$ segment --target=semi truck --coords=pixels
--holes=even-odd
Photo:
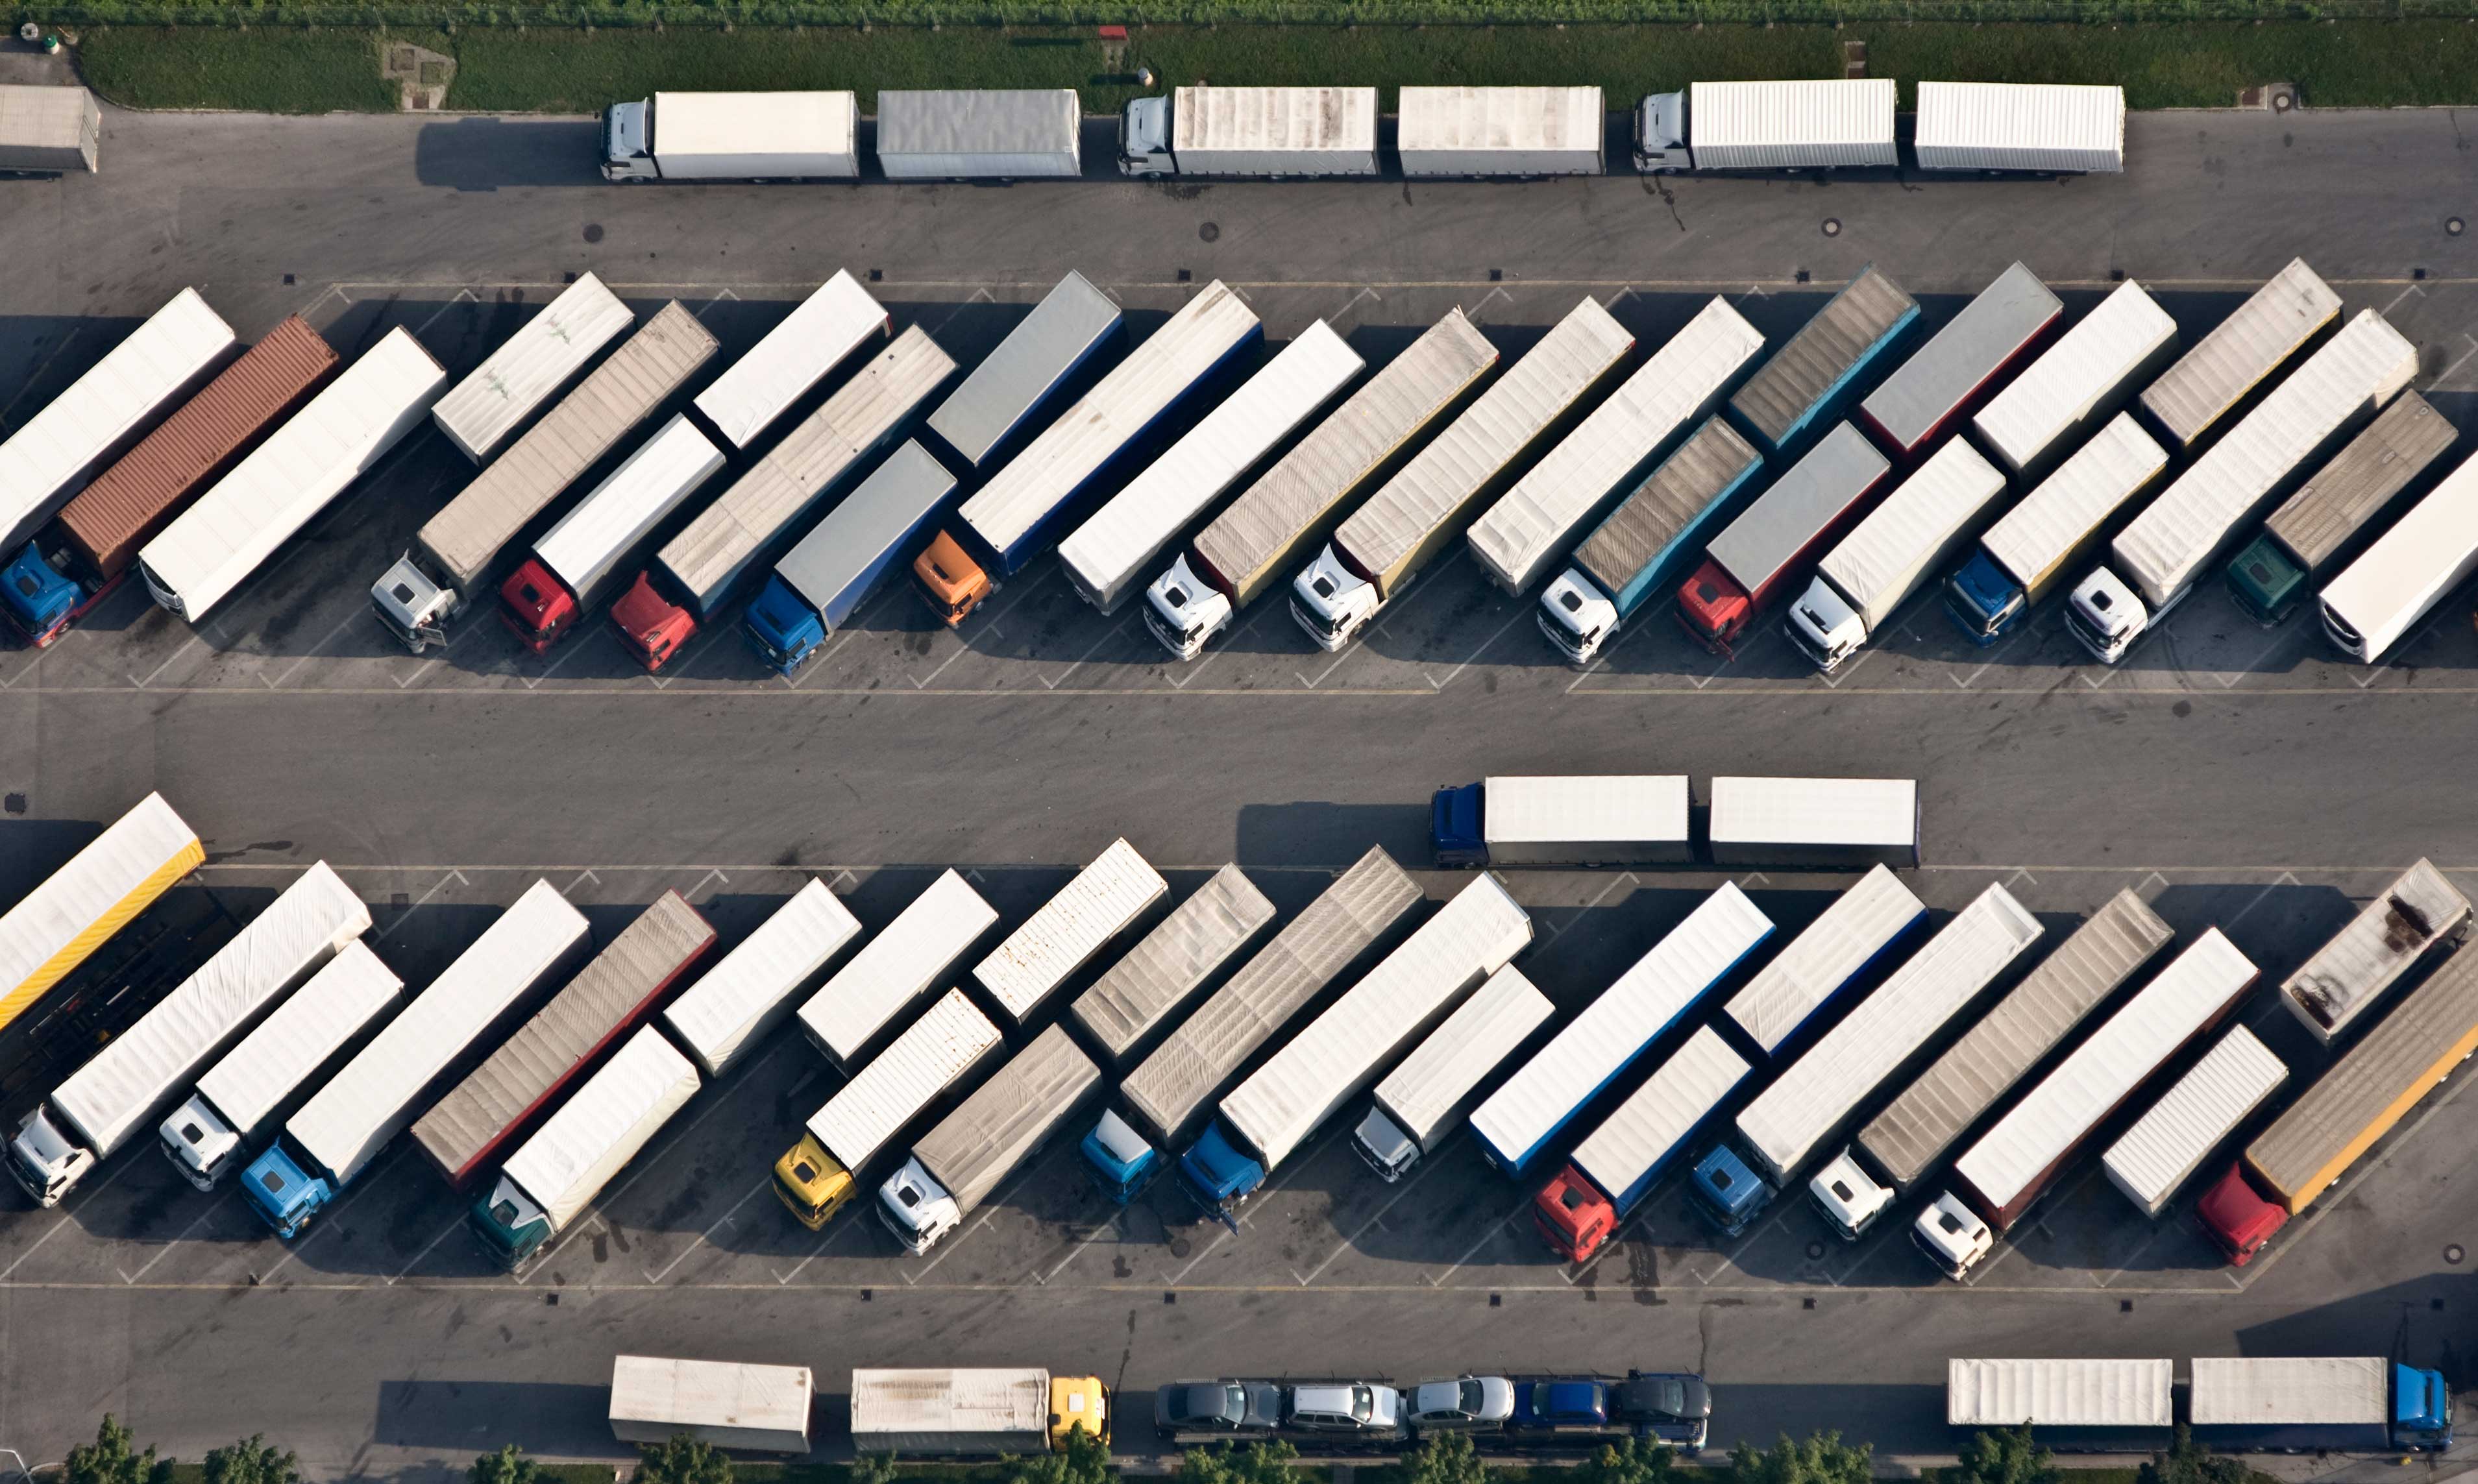
[[[1730,399],[1730,413],[1770,457],[1788,453],[1809,429],[1824,426],[1842,404],[1858,393],[1871,369],[1918,319],[1920,308],[1908,292],[1870,264],[1842,288]]]
[[[1735,643],[1776,597],[1783,593],[1809,558],[1855,519],[1889,473],[1890,464],[1857,427],[1845,422],[1832,429],[1712,540],[1703,563],[1678,590],[1674,615],[1688,637],[1712,653],[1733,657]]]
[[[2028,267],[2017,261],[1989,284],[1860,402],[1857,417],[1899,456],[1914,456],[1954,424],[2063,317],[2063,305]]]
[[[1151,1182],[1165,1162],[1161,1151],[1181,1146],[1206,1108],[1280,1031],[1396,927],[1422,898],[1420,889],[1379,847],[1372,847],[1251,958],[1123,1081],[1119,1109],[1105,1113],[1100,1126],[1081,1143],[1080,1151],[1096,1183],[1114,1202],[1126,1205]]]
[[[1931,1208],[1912,1228],[1919,1248],[1950,1278],[1960,1280],[2014,1227],[2095,1132],[2136,1094],[2159,1069],[2216,1025],[2252,990],[2260,972],[2215,926],[2207,931],[2105,1020],[1954,1161],[1951,1192],[1985,1222],[1958,1241]]]
[[[1734,883],[1726,883],[1696,907],[1510,1075],[1471,1116],[1472,1130],[1483,1157],[1502,1173],[1519,1179],[1567,1124],[1773,935],[1774,924]]]
[[[2449,1385],[2440,1371],[2407,1366],[2383,1357],[2193,1357],[2188,1407],[2196,1441],[2227,1453],[2443,1451],[2455,1439]]]
[[[484,1250],[502,1268],[513,1271],[576,1220],[606,1186],[695,1094],[701,1083],[695,1067],[652,1025],[644,1025],[511,1155],[490,1192],[476,1198],[467,1217]]]
[[[2286,1081],[2288,1068],[2243,1025],[2234,1028],[2102,1154],[2102,1169],[2111,1182],[2150,1220],[2157,1220],[2209,1156]]]
[[[1500,775],[1468,785],[1439,789],[1432,797],[1430,839],[1434,863],[1441,868],[1622,866],[1686,863],[1692,858],[1689,779],[1679,775]]]
[[[160,1145],[183,1177],[202,1192],[210,1192],[281,1109],[347,1048],[357,1044],[399,1005],[403,983],[358,937],[341,948],[199,1078],[195,1090],[158,1128]]]
[[[2238,607],[2265,628],[2280,624],[2315,585],[2340,570],[2375,532],[2373,522],[2457,440],[2457,430],[2416,391],[2406,391],[2272,513],[2261,533],[2239,552],[2226,570],[2230,594]]]
[[[724,456],[684,413],[675,415],[543,535],[499,589],[499,616],[504,626],[533,654],[545,654],[610,592],[623,566],[649,539],[725,462]]]
[[[1502,967],[1376,1086],[1371,1108],[1353,1131],[1353,1150],[1387,1184],[1397,1183],[1423,1158],[1437,1151],[1460,1124],[1485,1080],[1527,1043],[1555,1011],[1550,1002],[1515,967]]]
[[[2336,1042],[2420,961],[2439,948],[2448,953],[2468,936],[2472,905],[2429,860],[2421,859],[2376,896],[2281,984],[2281,1001],[2313,1037],[2327,1046]]]
[[[1892,79],[1693,83],[1684,90],[1644,96],[1636,108],[1632,154],[1637,170],[1648,174],[1691,171],[1780,171],[1897,165],[1895,124],[1896,89]]]
[[[1488,493],[1619,365],[1634,340],[1596,300],[1586,295],[1546,337],[1338,526],[1318,556],[1292,580],[1291,616],[1323,650],[1333,653],[1348,645],[1435,555],[1455,540]]]
[[[38,85],[0,85],[0,175],[56,176],[78,171],[96,172],[100,134],[100,111],[92,92],[81,87]]]
[[[1603,174],[1606,119],[1603,91],[1598,86],[1542,87],[1407,86],[1398,89],[1397,149],[1404,177],[1485,178]]]
[[[717,934],[709,922],[675,891],[668,891],[641,913],[499,1047],[414,1123],[414,1143],[453,1189],[466,1189],[504,1148],[559,1101],[568,1086],[647,1016],[657,1001],[713,947]]]
[[[623,645],[650,672],[660,671],[732,599],[750,569],[816,509],[828,490],[892,440],[922,404],[951,374],[955,363],[916,324],[836,390],[814,415],[806,418],[667,542],[612,607],[612,620]]]
[[[1577,549],[1572,564],[1543,591],[1537,621],[1543,634],[1574,668],[1587,668],[1650,597],[1673,592],[1682,564],[1700,550],[1707,530],[1732,508],[1735,497],[1762,468],[1763,460],[1723,416],[1712,417],[1648,477]]]
[[[0,916],[0,1032],[20,1019],[57,985],[125,926],[205,862],[200,840],[159,792],[151,792]]]
[[[371,586],[371,605],[385,626],[415,654],[448,642],[447,624],[463,613],[482,588],[496,558],[520,532],[682,387],[712,356],[720,343],[684,306],[673,300],[655,314],[453,499],[420,526],[413,545]]]
[[[1723,775],[1712,780],[1707,840],[1715,866],[1790,867],[1832,869],[1878,865],[1918,867],[1920,819],[1916,779],[1736,777]]]
[[[1071,270],[967,377],[927,419],[927,428],[969,470],[980,467],[1117,330],[1124,316],[1115,301]]]
[[[0,572],[0,610],[34,648],[46,647],[119,586],[144,541],[325,382],[340,362],[336,352],[296,314],[282,321],[63,507]]]
[[[812,878],[779,906],[741,943],[660,1012],[661,1022],[709,1079],[721,1079],[794,1011],[796,998],[862,932],[858,921],[824,882]]]
[[[2377,413],[2407,387],[2416,368],[2416,349],[2374,310],[2366,310],[2314,353],[2197,460],[2110,543],[2110,558],[2069,593],[2068,629],[2084,647],[2104,664],[2115,665],[2190,591],[2199,576],[2330,443]]]
[[[1969,557],[1946,580],[1941,593],[1944,610],[1973,643],[1986,648],[2018,627],[2031,610],[2054,592],[2061,579],[2082,563],[2166,468],[2169,456],[2128,413],[2122,411],[1988,529]]]
[[[1220,868],[1073,1002],[1071,1013],[1114,1071],[1124,1071],[1170,1024],[1202,987],[1272,922],[1276,909],[1234,862]]]
[[[877,1211],[880,1220],[909,1253],[918,1257],[962,1225],[1013,1171],[1036,1154],[1100,1085],[1101,1072],[1063,1024],[1051,1024],[913,1145],[909,1159],[878,1189]]]
[[[446,373],[409,332],[399,325],[316,393],[306,405],[143,545],[138,559],[139,573],[157,603],[195,625],[283,544],[297,534],[420,424],[446,383]]]
[[[1960,436],[1944,443],[1823,557],[1805,593],[1791,605],[1783,626],[1793,643],[1821,673],[1833,674],[1886,626],[1903,604],[1936,571],[1945,566],[1993,516],[2008,487],[2006,477]]]
[[[1041,551],[1101,473],[1169,411],[1261,337],[1261,323],[1236,293],[1219,280],[1209,284],[1100,380],[1090,391],[1007,463],[960,506],[957,520],[914,563],[914,574],[934,611],[952,627]]]
[[[775,1162],[771,1175],[776,1195],[804,1226],[817,1231],[851,1199],[870,1162],[933,1105],[963,1087],[1004,1051],[999,1029],[958,990],[948,990],[879,1054],[868,1061],[806,1123],[802,1137]]]
[[[2341,299],[2300,257],[2291,261],[2145,390],[2139,399],[2141,409],[2173,448],[2181,452],[2196,452],[2231,412],[2339,316]]]
[[[1271,589],[1302,552],[1324,541],[1352,500],[1466,396],[1498,361],[1499,353],[1457,307],[1393,359],[1221,513],[1147,590],[1146,622],[1155,637],[1181,660],[1193,659],[1245,609]]]
[[[2174,932],[2130,889],[2122,889],[2076,930],[1860,1131],[1855,1147],[1896,1193],[1907,1195],[1929,1174],[1954,1144],[2102,1004],[2109,1001],[2169,943]]]
[[[2323,632],[2336,650],[2356,665],[2375,665],[2417,625],[2429,610],[2478,569],[2478,460],[2460,465],[2317,594]]]
[[[2132,1453],[2164,1448],[2174,1436],[2173,1361],[2163,1358],[2088,1359],[1954,1359],[1949,1360],[1947,1422],[1956,1429],[2007,1429],[2028,1427],[2040,1446],[2059,1450]]]
[[[839,269],[694,398],[695,411],[736,449],[747,450],[769,426],[840,364],[872,340],[892,335],[892,315],[845,269]]]
[[[2041,477],[2095,429],[2104,425],[2176,353],[2176,323],[2137,282],[2128,279],[2071,327],[1973,417],[1973,425],[1980,439],[2011,474],[2026,481]]]
[[[1534,1228],[1555,1253],[1572,1263],[1586,1263],[1638,1207],[1675,1156],[1682,1152],[1753,1069],[1746,1059],[1709,1025],[1698,1028],[1645,1083],[1578,1144],[1566,1167],[1538,1193],[1530,1207]]]
[[[1074,88],[1021,89],[880,89],[877,93],[875,151],[881,171],[891,180],[935,180],[1072,178],[1080,175],[1080,97]]]
[[[1927,908],[1888,868],[1879,864],[1844,892],[1753,977],[1723,1008],[1739,1032],[1767,1057],[1777,1054],[1816,1013],[1871,968],[1926,920]]]
[[[1115,841],[974,968],[974,978],[1021,1028],[1052,993],[1150,912],[1168,893],[1168,884],[1124,837]]]
[[[948,868],[800,1006],[797,1017],[805,1034],[839,1070],[852,1072],[871,1044],[904,1012],[923,996],[998,921],[998,914],[959,873]]]
[[[743,635],[761,662],[786,678],[822,648],[830,635],[845,626],[898,564],[918,554],[923,534],[948,515],[957,482],[953,474],[916,440],[906,440],[783,556],[743,616]]]
[[[851,91],[656,92],[650,98],[612,104],[603,115],[601,173],[607,181],[627,184],[655,181],[850,179],[859,175],[856,98]]]
[[[590,271],[581,275],[439,399],[431,408],[433,419],[451,443],[477,465],[486,463],[501,443],[594,360],[599,350],[634,324],[634,314]]]
[[[1077,593],[1104,615],[1111,615],[1144,583],[1143,573],[1167,547],[1231,487],[1323,408],[1365,368],[1365,361],[1321,318],[1283,348],[1060,542],[1060,565]]]
[[[53,1208],[96,1167],[152,1125],[193,1074],[253,1026],[261,1017],[371,925],[367,908],[323,862],[317,862],[172,992],[88,1060],[23,1118],[8,1148],[9,1170],[40,1208]]]
[[[1688,324],[1645,362],[1474,522],[1466,535],[1474,558],[1488,578],[1518,598],[1563,554],[1575,531],[1605,509],[1611,495],[1665,449],[1682,431],[1709,414],[1762,348],[1762,336],[1717,295]]]
[[[1483,872],[1222,1100],[1216,1119],[1177,1161],[1180,1183],[1203,1212],[1226,1221],[1337,1110],[1381,1075],[1406,1044],[1422,1035],[1530,942],[1531,920],[1493,876]]]
[[[809,1453],[812,1384],[810,1368],[620,1355],[615,1355],[608,1416],[615,1438],[625,1444],[660,1446],[682,1434],[719,1448],[803,1455]]]
[[[1120,115],[1118,165],[1123,175],[1142,179],[1175,176],[1258,179],[1375,176],[1379,170],[1378,151],[1378,96],[1376,88],[1324,87],[1199,87],[1176,88],[1171,95],[1130,99]]]
[[[1916,86],[1913,152],[1921,169],[2040,174],[2120,173],[2124,170],[2124,94],[2118,86],[1941,82],[1922,80]]]
[[[1101,1444],[1109,1442],[1112,1394],[1096,1375],[1070,1375],[1038,1369],[854,1370],[850,1396],[852,1441],[856,1450],[911,1456],[1022,1456],[1066,1452],[1071,1434],[1080,1429]]]

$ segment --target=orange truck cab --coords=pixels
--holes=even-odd
[[[1570,1166],[1548,1183],[1535,1197],[1532,1212],[1535,1228],[1555,1252],[1578,1264],[1589,1258],[1612,1234],[1620,1218],[1614,1207],[1583,1175]]]
[[[932,608],[951,627],[956,626],[998,588],[981,565],[970,557],[951,534],[942,531],[913,563],[913,575]]]
[[[629,589],[614,603],[609,616],[624,647],[650,672],[659,672],[687,643],[699,628],[688,608],[669,600],[657,587],[651,569],[640,573]]]
[[[527,649],[536,654],[546,653],[575,622],[582,610],[575,596],[535,558],[528,558],[501,586],[500,618]]]

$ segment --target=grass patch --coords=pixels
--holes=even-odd
[[[2131,108],[2227,107],[2242,87],[2272,81],[2295,81],[2309,106],[2362,108],[2465,104],[2478,100],[2478,26],[2455,20],[2246,23],[2104,27],[1870,25],[1852,29],[1868,40],[1870,72],[1905,80],[1903,108],[1910,107],[1910,84],[1919,77],[2007,82],[2119,83]]]
[[[107,98],[129,107],[159,109],[229,109],[280,113],[312,113],[335,111],[382,112],[396,108],[395,91],[378,78],[378,33],[367,29],[105,27],[82,34],[78,55],[87,81]]]

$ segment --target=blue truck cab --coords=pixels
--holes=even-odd
[[[1117,1205],[1127,1205],[1158,1175],[1163,1162],[1160,1152],[1114,1112],[1105,1111],[1097,1124],[1080,1142],[1079,1150],[1087,1170],[1101,1193]]]
[[[825,641],[826,633],[821,615],[777,575],[770,575],[768,582],[744,614],[744,635],[761,662],[779,674],[790,675]]]
[[[1431,839],[1434,861],[1438,868],[1484,868],[1489,862],[1483,831],[1483,783],[1475,783],[1463,786],[1440,788],[1433,794]]]
[[[87,595],[86,590],[63,574],[45,559],[38,544],[31,541],[0,575],[0,601],[12,625],[35,647],[46,645],[69,621]]]
[[[1769,1184],[1757,1176],[1727,1144],[1717,1146],[1694,1166],[1689,1181],[1689,1198],[1697,1213],[1725,1238],[1736,1238],[1768,1207],[1776,1194]]]
[[[1262,1164],[1237,1147],[1218,1122],[1211,1124],[1178,1161],[1178,1175],[1183,1189],[1208,1216],[1227,1221],[1236,1208],[1263,1183],[1267,1173]]]
[[[1947,580],[1942,592],[1943,607],[1965,636],[1977,646],[1989,647],[2018,624],[2028,609],[2027,592],[1982,546]]]
[[[292,1158],[280,1142],[248,1166],[241,1185],[254,1212],[286,1241],[298,1237],[314,1218],[334,1198],[334,1188],[324,1177],[311,1173]]]
[[[2394,1446],[2422,1451],[2440,1451],[2450,1448],[2455,1442],[2450,1391],[2439,1371],[2393,1364],[2391,1388],[2392,1440]]]

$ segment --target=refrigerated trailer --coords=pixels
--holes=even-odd
[[[1712,781],[1707,835],[1712,861],[1717,866],[1796,867],[1829,868],[1876,865],[1912,867],[1920,865],[1918,782],[1910,779],[1802,778],[1716,776]]]
[[[1433,859],[1440,868],[1614,866],[1685,863],[1691,859],[1689,779],[1682,775],[1501,775],[1469,785],[1440,789],[1432,797],[1430,833]]]
[[[1021,1456],[1066,1451],[1070,1434],[1080,1429],[1105,1445],[1109,1441],[1111,1394],[1098,1376],[1056,1373],[1041,1369],[854,1370],[850,1397],[852,1442],[857,1449],[910,1456]]]
[[[928,992],[998,921],[998,914],[959,873],[948,868],[800,1006],[797,1017],[806,1035],[840,1071],[852,1072],[867,1049],[895,1019]]]
[[[2006,477],[1960,436],[1952,437],[1824,556],[1805,593],[1791,604],[1783,626],[1795,646],[1823,673],[1833,674],[1884,630],[1898,610],[1934,572],[1945,566],[1993,515],[2008,489]]]
[[[1199,87],[1176,88],[1172,95],[1130,99],[1120,114],[1118,166],[1123,174],[1137,178],[1214,176],[1253,179],[1373,176],[1380,170],[1378,152],[1378,98],[1376,88],[1320,87]]]
[[[859,175],[856,99],[852,91],[655,92],[650,98],[612,104],[603,114],[601,174],[610,182],[747,180],[850,179]]]
[[[1675,1156],[1682,1151],[1753,1068],[1709,1025],[1698,1028],[1645,1083],[1578,1144],[1566,1168],[1537,1194],[1532,1204],[1533,1227],[1559,1256],[1578,1264],[1590,1258],[1635,1210]]]
[[[2429,860],[2421,859],[2382,892],[2281,984],[2281,1001],[2317,1041],[2329,1046],[2426,955],[2440,947],[2448,953],[2468,936],[2472,905]]]
[[[2063,305],[2027,266],[2017,261],[1989,284],[1860,402],[1857,417],[1898,454],[1915,455],[1965,413],[2063,317]]]
[[[695,1068],[651,1024],[640,1027],[628,1042],[511,1155],[492,1190],[474,1200],[467,1222],[494,1261],[511,1271],[574,1222],[604,1188],[695,1094],[701,1084]]]
[[[1423,1157],[1434,1153],[1459,1125],[1482,1083],[1523,1045],[1555,1012],[1549,1000],[1511,964],[1500,968],[1376,1086],[1371,1108],[1353,1131],[1354,1152],[1388,1185],[1400,1181]]]
[[[1843,893],[1752,978],[1727,1004],[1724,1011],[1749,1041],[1767,1056],[1778,1053],[1808,1020],[1925,921],[1928,909],[1887,868],[1880,863]]]
[[[1272,588],[1300,553],[1326,539],[1352,500],[1466,395],[1498,361],[1498,352],[1457,307],[1383,367],[1226,507],[1147,591],[1146,622],[1155,638],[1182,660],[1195,658],[1208,641],[1232,625],[1237,614]]]
[[[1328,653],[1345,647],[1432,559],[1460,534],[1483,498],[1619,365],[1634,340],[1595,299],[1587,296],[1508,371],[1337,527],[1332,538],[1292,583],[1289,607],[1295,621]]]
[[[799,1454],[810,1452],[811,1372],[808,1367],[773,1366],[620,1355],[615,1356],[608,1417],[615,1438],[623,1443],[659,1446],[683,1434],[718,1448]]]
[[[2054,591],[2059,581],[2085,560],[2121,515],[2129,512],[2167,466],[2168,455],[2127,413],[2121,412],[1985,532],[1972,554],[1945,580],[1942,606],[1968,639],[1981,647],[1990,646],[2020,624],[2030,611]]]
[[[1577,549],[1572,564],[1543,591],[1536,618],[1542,633],[1573,667],[1586,667],[1649,599],[1672,592],[1680,566],[1701,549],[1702,538],[1732,507],[1735,495],[1761,470],[1763,460],[1724,416],[1711,417],[1619,505]]]
[[[877,1209],[880,1221],[912,1255],[919,1256],[958,1228],[1009,1175],[1038,1152],[1100,1086],[1102,1074],[1063,1024],[1051,1024],[916,1144],[907,1162],[879,1188]]]
[[[811,878],[725,956],[660,1012],[661,1020],[708,1078],[721,1078],[794,1011],[795,999],[861,931],[859,922],[823,881]]]
[[[205,861],[200,840],[161,795],[152,792],[0,917],[0,1031],[16,1021],[90,955]]]
[[[1808,430],[1825,422],[1858,388],[1876,363],[1916,321],[1920,310],[1913,297],[1870,264],[1838,291],[1730,398],[1730,413],[1769,455],[1780,456],[1797,443]]]
[[[724,456],[685,414],[677,414],[532,544],[528,555],[499,587],[499,616],[504,626],[533,654],[545,654],[606,596],[631,556],[726,462]]]
[[[1596,86],[1548,87],[1404,86],[1398,90],[1397,150],[1405,177],[1533,177],[1603,174],[1606,117],[1603,89]]]
[[[1916,86],[1914,152],[1921,169],[2055,174],[2123,172],[2125,100],[2121,86],[1920,81]]]
[[[1857,517],[1890,471],[1890,464],[1863,433],[1845,421],[1832,429],[1712,540],[1704,562],[1678,590],[1674,615],[1688,637],[1713,653],[1733,656],[1735,643],[1775,598],[1783,594],[1807,562]]]
[[[2311,586],[2339,571],[2375,532],[2375,522],[2457,440],[2457,430],[2416,391],[2406,391],[2275,510],[2260,534],[2232,560],[2225,575],[2232,599],[2262,626],[2278,625],[2307,596]]]
[[[415,654],[447,642],[446,625],[469,605],[498,556],[521,531],[677,390],[710,359],[720,343],[683,305],[671,300],[420,528],[413,544],[371,587],[372,607],[385,625]]]
[[[2289,263],[2141,392],[2140,407],[2177,451],[2193,452],[2226,415],[2340,314],[2341,299],[2300,257]]]
[[[2288,1068],[2242,1024],[2232,1030],[2104,1152],[2101,1165],[2110,1181],[2149,1219],[2156,1220],[2202,1164],[2287,1078]]]
[[[1128,930],[1168,894],[1168,883],[1123,837],[1115,841],[974,968],[974,978],[1020,1027],[1035,1015],[1042,1003],[1069,978]]]
[[[476,464],[486,463],[497,446],[591,363],[598,351],[631,326],[635,314],[590,271],[580,275],[432,406],[432,417],[450,442]]]
[[[1123,315],[1116,302],[1071,270],[967,377],[927,419],[927,429],[970,470],[982,465],[1119,327]]]
[[[745,451],[776,419],[834,367],[873,339],[891,335],[891,314],[845,269],[839,269],[694,398],[694,409],[734,447]]]
[[[1191,997],[1272,921],[1276,908],[1234,863],[1224,866],[1074,1001],[1071,1012],[1113,1070],[1124,1070],[1185,1007]]]
[[[2137,282],[2128,279],[2069,329],[1975,415],[1972,424],[1981,440],[2014,476],[2027,480],[2041,477],[2121,408],[2176,351],[2176,323]]]
[[[916,440],[906,440],[784,555],[744,615],[743,635],[763,664],[787,677],[822,648],[830,635],[844,628],[898,565],[916,554],[930,528],[948,514],[957,482],[953,474]]]
[[[1072,178],[1080,175],[1080,102],[1075,88],[1023,89],[880,89],[876,94],[875,157],[884,175],[893,180]]]
[[[970,1081],[1004,1050],[999,1031],[960,990],[948,990],[878,1055],[869,1061],[807,1121],[802,1138],[774,1163],[772,1177],[776,1195],[806,1228],[818,1230],[856,1194],[867,1165],[928,1109]]]
[[[2174,1366],[2169,1359],[1953,1359],[1949,1360],[1947,1421],[1954,1428],[2004,1429],[2029,1427],[2037,1443],[2051,1448],[2083,1451],[2139,1452],[2165,1446],[2172,1436]]]
[[[95,173],[100,135],[100,112],[93,93],[82,87],[43,85],[0,85],[0,174],[59,175],[78,171]]]
[[[2346,659],[2361,665],[2374,665],[2414,629],[2429,610],[2478,569],[2478,459],[2461,464],[2324,589],[2317,598],[2325,636]]]
[[[1641,172],[1797,170],[1896,165],[1895,119],[1896,88],[1892,79],[1754,81],[1750,82],[1693,82],[1686,90],[1644,96],[1635,113],[1633,156]]]
[[[2196,1357],[2192,1360],[2189,1410],[2196,1442],[2228,1452],[2440,1451],[2452,1446],[2454,1435],[2450,1388],[2440,1371],[2409,1367],[2384,1357]]]

